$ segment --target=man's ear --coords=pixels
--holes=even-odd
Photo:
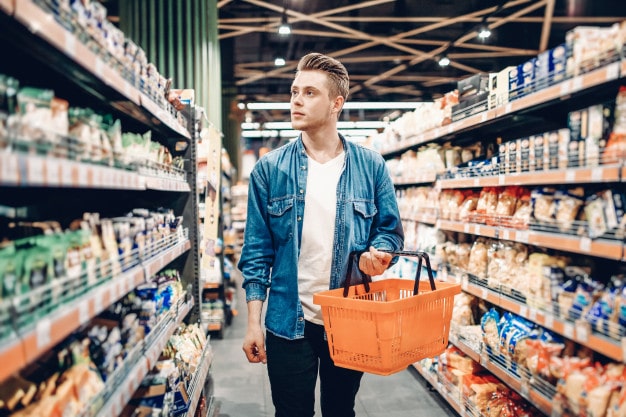
[[[341,111],[344,104],[345,100],[342,96],[337,96],[334,101],[333,104],[333,109],[332,107],[333,112],[337,114],[338,115]]]

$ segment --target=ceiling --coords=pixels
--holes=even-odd
[[[496,72],[510,65],[519,64],[543,51],[564,42],[566,32],[576,26],[606,26],[626,19],[626,2],[614,0],[514,0],[506,2],[485,0],[219,0],[219,35],[223,64],[222,77],[225,84],[235,89],[238,101],[287,102],[295,68],[299,57],[311,51],[321,52],[337,58],[345,64],[351,76],[350,101],[428,101],[454,89],[458,80],[480,72]],[[284,13],[293,29],[290,36],[276,34]],[[477,38],[477,29],[485,23],[492,31],[491,37],[483,42]],[[266,115],[266,119],[283,120],[288,117],[285,113],[274,112]],[[438,58],[444,54],[450,58],[451,64],[445,68],[438,66]],[[286,65],[274,67],[274,59],[277,55],[286,59]]]

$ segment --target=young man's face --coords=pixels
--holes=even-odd
[[[303,131],[314,130],[322,127],[337,120],[337,115],[340,110],[344,100],[340,97],[332,99],[329,96],[328,77],[323,71],[299,71],[292,84],[291,93],[291,117],[292,127],[297,130]]]

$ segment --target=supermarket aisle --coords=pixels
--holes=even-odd
[[[211,341],[214,351],[214,359],[211,372],[214,383],[214,395],[218,404],[217,417],[272,417],[274,413],[266,369],[263,365],[247,363],[241,347],[245,332],[246,318],[244,295],[239,285],[237,292],[237,306],[240,314],[233,319],[232,325],[225,329],[223,340],[213,339]],[[415,370],[412,369],[389,376],[364,375],[357,399],[356,413],[357,417],[404,417],[410,415],[437,417],[449,416],[456,414],[436,392],[430,390],[427,384]],[[322,416],[317,407],[315,416]]]

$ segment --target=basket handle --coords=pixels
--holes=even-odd
[[[416,257],[419,259],[416,274],[414,288],[414,295],[419,295],[419,282],[421,277],[421,273],[423,260],[425,260],[426,267],[430,284],[431,291],[435,291],[436,287],[431,265],[428,253],[420,251],[400,251],[380,250],[383,252],[398,256],[412,257]]]
[[[350,253],[348,266],[346,278],[344,282],[344,287],[343,296],[344,298],[348,296],[352,275],[353,267],[354,264],[358,264],[356,268],[363,277],[362,281],[364,285],[366,292],[370,292],[370,287],[369,285],[372,280],[371,276],[361,271],[358,266],[359,259],[361,255],[365,250],[361,251],[354,251]]]

